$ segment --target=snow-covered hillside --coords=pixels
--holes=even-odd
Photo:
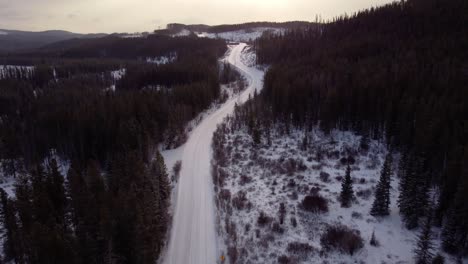
[[[5,75],[9,74],[18,75],[25,73],[23,74],[29,75],[33,72],[34,68],[33,66],[26,66],[6,65],[0,65],[0,79],[6,78],[5,77]]]
[[[361,144],[361,137],[348,132],[335,131],[329,135],[325,135],[317,129],[307,133],[307,140],[304,144],[305,132],[294,130],[289,135],[278,133],[279,129],[272,129],[270,146],[266,141],[256,146],[246,128],[233,127],[232,119],[228,119],[217,131],[214,152],[225,153],[217,157],[213,170],[216,187],[216,203],[218,210],[218,231],[224,239],[225,244],[222,250],[232,263],[413,263],[415,241],[418,231],[409,231],[403,226],[397,206],[398,188],[398,180],[394,173],[392,177],[390,216],[378,219],[369,214],[374,198],[374,192],[387,150],[383,144],[372,140],[365,149]],[[344,225],[363,238],[363,248],[351,255],[340,252],[323,250],[321,238],[327,228],[336,225]],[[338,199],[348,160],[351,164],[351,171],[356,199],[350,208],[342,208]],[[325,198],[327,209],[322,212],[305,210],[303,202],[307,196]],[[370,242],[373,231],[380,246],[371,246]],[[394,172],[397,166],[394,162]]]
[[[284,29],[276,28],[272,28],[263,27],[259,28],[255,28],[250,30],[242,30],[226,32],[218,33],[210,33],[204,32],[196,33],[198,37],[214,38],[218,38],[238,42],[247,42],[258,39],[260,37],[266,32],[270,32],[273,34],[280,34],[284,32]]]

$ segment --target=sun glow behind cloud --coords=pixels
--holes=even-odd
[[[392,1],[390,0],[235,0],[105,0],[15,0],[0,0],[0,28],[32,30],[63,29],[78,32],[124,32],[149,31],[172,22],[189,23],[218,24],[238,23],[252,21],[276,21],[301,20],[314,21],[317,14],[326,19],[332,18],[343,13],[352,13],[367,7],[381,5]]]

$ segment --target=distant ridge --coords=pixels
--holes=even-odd
[[[75,38],[97,38],[102,37],[108,34],[97,33],[99,34],[82,34],[76,33],[60,30],[52,30],[37,32],[14,30],[0,29],[0,52],[10,52],[28,50],[35,49],[55,42],[62,41]]]

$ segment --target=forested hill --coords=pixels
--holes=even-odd
[[[468,254],[468,225],[466,221],[468,217],[468,147],[467,143],[468,129],[468,50],[468,2],[464,0],[408,0],[366,10],[351,16],[342,16],[319,27],[291,30],[282,35],[263,36],[254,43],[259,63],[272,65],[265,78],[265,87],[255,104],[266,104],[258,114],[264,119],[272,119],[290,126],[309,128],[316,124],[326,131],[336,128],[354,131],[362,135],[382,140],[393,150],[403,154],[399,172],[401,192],[399,201],[400,211],[408,228],[416,228],[433,203],[436,224],[443,227],[442,238],[443,248],[451,254]]]
[[[162,248],[165,244],[168,225],[170,183],[164,160],[157,149],[178,146],[186,139],[186,124],[221,98],[218,58],[228,50],[224,41],[206,39],[157,37],[128,39],[105,38],[80,41],[77,45],[63,46],[52,51],[22,54],[0,58],[0,126],[0,176],[16,180],[13,190],[8,195],[0,188],[0,230],[3,247],[0,251],[0,263],[156,263]],[[25,67],[13,65],[30,65]]]

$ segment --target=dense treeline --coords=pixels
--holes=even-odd
[[[468,218],[467,195],[468,182],[467,167],[468,87],[468,53],[466,49],[468,45],[468,2],[463,0],[431,0],[427,1],[407,0],[360,12],[352,16],[341,17],[319,27],[289,31],[283,35],[265,35],[255,43],[259,63],[273,64],[265,78],[265,86],[261,96],[255,101],[258,114],[247,115],[248,122],[262,124],[275,121],[284,124],[286,132],[289,126],[308,128],[318,124],[325,132],[334,129],[351,130],[365,136],[383,140],[392,148],[404,153],[400,167],[401,192],[399,200],[400,211],[408,229],[420,226],[427,213],[427,207],[434,207],[435,218],[434,223],[443,226],[442,238],[444,250],[453,254],[466,255],[468,251],[468,224],[463,220]]]
[[[56,43],[43,48],[39,53],[43,52],[49,55],[53,55],[68,58],[110,58],[131,59],[164,56],[172,52],[176,52],[180,56],[193,56],[194,54],[200,56],[220,56],[227,50],[223,40],[215,40],[203,38],[198,38],[195,36],[174,38],[169,36],[159,35],[147,35],[149,36],[138,38],[124,38],[117,36],[110,36],[102,38],[92,39],[77,39]]]
[[[168,219],[167,211],[169,200],[169,183],[163,159],[159,154],[150,165],[145,165],[133,151],[115,159],[109,172],[103,177],[97,161],[90,161],[84,170],[73,164],[68,173],[66,185],[54,158],[46,166],[38,165],[27,174],[19,176],[15,188],[15,199],[8,198],[6,193],[1,189],[2,219],[5,227],[4,260],[21,263],[155,263],[164,242]]]
[[[178,23],[172,23],[167,25],[166,29],[155,30],[154,33],[158,35],[167,35],[176,34],[180,32],[185,29],[194,32],[201,32],[218,33],[234,31],[244,30],[248,31],[257,28],[265,27],[270,28],[293,29],[310,27],[317,25],[314,23],[303,21],[290,21],[288,22],[253,22],[237,24],[228,24],[212,26],[200,24],[187,25]]]
[[[186,38],[172,50],[162,48],[174,43],[172,39],[160,38],[154,54],[150,51],[141,53],[133,51],[121,55],[117,48],[104,59],[67,59],[68,54],[83,55],[87,52],[93,57],[93,47],[66,50],[58,57],[46,57],[43,63],[26,68],[8,67],[0,79],[0,154],[1,172],[16,177],[15,196],[10,198],[2,192],[1,218],[5,236],[4,261],[24,263],[155,263],[166,240],[165,236],[168,225],[169,181],[164,162],[156,147],[161,144],[165,147],[175,146],[184,141],[186,124],[220,97],[220,69],[217,58],[227,49],[225,43],[221,41]],[[138,56],[149,57],[159,55],[162,50],[178,57],[159,64],[138,61]],[[141,40],[131,39],[124,42],[133,41],[137,47]]]

